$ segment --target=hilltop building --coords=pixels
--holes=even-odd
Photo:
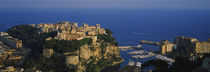
[[[57,32],[57,36],[55,37],[54,38],[54,39],[63,40],[74,40],[72,39],[80,40],[86,38],[92,38],[92,41],[95,42],[97,41],[97,35],[100,34],[106,34],[105,29],[100,27],[100,24],[96,24],[96,26],[89,26],[89,25],[85,23],[81,26],[79,28],[78,23],[63,22],[62,24],[36,24],[38,25],[31,24],[29,25],[37,28],[40,30],[40,33],[46,32],[46,33],[55,31]],[[51,38],[46,39],[49,40],[51,40]]]
[[[5,43],[15,48],[21,48],[22,46],[22,40],[17,40],[19,39],[14,38],[11,36],[9,36],[9,34],[5,32],[1,32],[0,35],[0,39]]]

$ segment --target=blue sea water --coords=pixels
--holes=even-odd
[[[101,24],[102,27],[111,29],[114,33],[114,35],[119,43],[120,46],[129,45],[137,45],[139,44],[139,40],[148,40],[155,41],[166,40],[173,41],[175,37],[180,36],[186,36],[198,38],[198,40],[203,41],[207,40],[210,36],[210,10],[195,10],[173,9],[81,9],[65,8],[61,9],[55,8],[57,9],[49,8],[0,8],[0,31],[5,31],[9,28],[16,25],[24,24],[28,24],[51,23],[55,23],[58,21],[63,21],[63,20],[72,22],[76,22],[80,23],[80,25],[83,23],[87,23],[91,25],[100,24]],[[129,56],[125,54],[128,52],[121,51],[121,54],[125,61],[122,65],[122,66],[126,64],[128,62]],[[147,50],[151,49],[157,52],[158,48],[159,47],[148,45],[144,45],[145,49]]]

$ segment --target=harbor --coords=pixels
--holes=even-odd
[[[146,61],[154,59],[159,59],[165,61],[170,65],[176,61],[166,56],[159,54],[153,52],[148,50],[145,48],[143,48],[139,50],[134,48],[135,49],[131,48],[126,48],[129,50],[123,52],[126,52],[125,56],[126,55],[128,59],[127,62],[124,67],[121,68],[120,72],[123,72],[127,70],[131,71],[132,69],[132,72],[148,72],[154,70],[154,67],[152,67],[146,68],[142,67],[142,63],[143,65]],[[123,51],[122,48],[123,48],[122,46],[120,50]],[[133,47],[131,46],[125,46],[128,47]]]
[[[174,62],[176,61],[166,56],[159,54],[157,54],[155,53],[142,50],[138,50],[140,51],[132,51],[127,54],[129,54],[134,55],[130,57],[132,58],[135,59],[142,59],[146,58],[153,57],[157,59],[163,60],[169,62]],[[144,54],[143,55],[143,53],[144,53]]]

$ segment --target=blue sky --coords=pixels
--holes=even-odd
[[[210,9],[210,0],[0,0],[0,7],[34,7],[41,8],[39,7],[50,8],[175,8],[192,9]]]

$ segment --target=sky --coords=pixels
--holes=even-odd
[[[0,7],[29,7],[46,8],[168,8],[191,9],[210,9],[210,0],[0,0]]]

